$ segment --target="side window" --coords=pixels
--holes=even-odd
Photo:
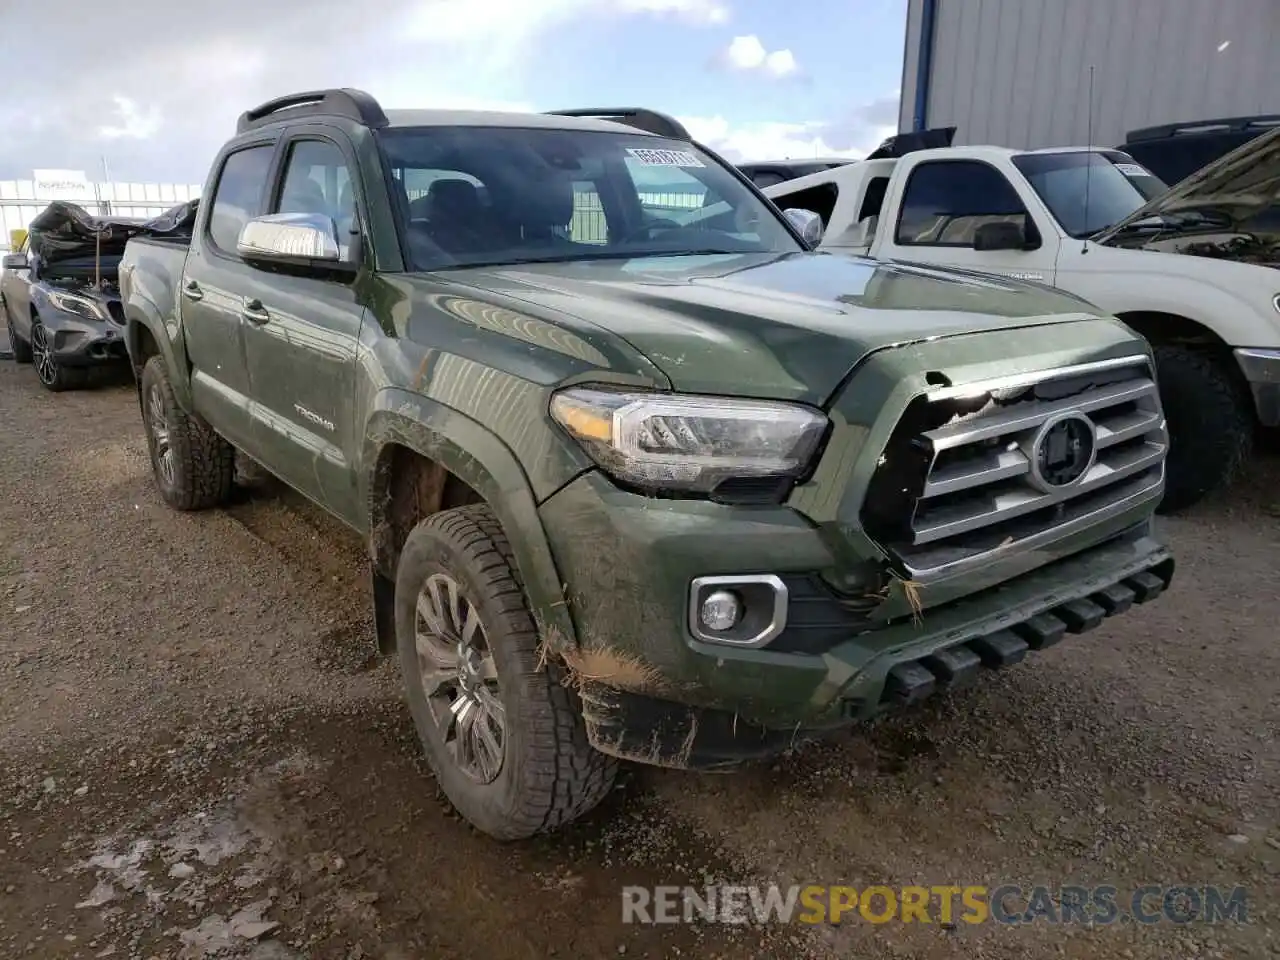
[[[583,243],[607,244],[609,239],[607,216],[595,184],[589,181],[578,181],[573,184],[574,196],[574,205],[569,236],[572,241]]]
[[[898,245],[972,246],[975,230],[984,223],[1009,222],[1029,231],[1028,214],[1019,196],[1003,174],[984,162],[956,160],[924,162],[912,172],[905,189],[895,239]]]
[[[782,197],[774,197],[775,202],[782,208],[797,208],[817,213],[821,218],[824,228],[829,226],[838,198],[838,187],[833,183],[825,183],[788,193]]]
[[[284,181],[275,213],[307,213],[328,216],[336,223],[340,243],[345,241],[356,223],[356,203],[349,169],[340,148],[328,141],[316,140],[299,140],[291,143],[286,163]]]
[[[882,209],[890,178],[886,176],[872,178],[868,184],[858,215],[858,221],[860,222],[870,217],[878,217]]]
[[[214,191],[208,229],[210,238],[215,247],[225,252],[234,252],[241,229],[248,220],[259,214],[274,149],[271,145],[252,147],[230,154],[226,159]]]

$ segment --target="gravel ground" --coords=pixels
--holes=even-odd
[[[1232,494],[1163,526],[1181,562],[1172,594],[963,694],[731,778],[633,770],[597,815],[557,837],[503,847],[473,833],[442,804],[422,763],[392,662],[374,662],[361,545],[316,510],[268,484],[248,491],[230,509],[193,516],[168,511],[151,489],[134,395],[125,383],[55,397],[40,390],[30,369],[0,363],[0,957],[316,957],[320,958],[897,957],[1246,958],[1278,955],[1280,875],[1280,570],[1280,459],[1270,452]],[[858,918],[835,926],[622,925],[620,887],[711,881],[906,885],[1031,883],[1244,885],[1249,891],[1249,924],[1135,926],[871,925]]]

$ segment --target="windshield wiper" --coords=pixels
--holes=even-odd
[[[1154,215],[1150,218],[1144,218],[1140,220],[1125,224],[1116,231],[1115,224],[1109,224],[1084,236],[1083,238],[1093,240],[1114,230],[1116,237],[1133,232],[1150,231],[1158,233],[1168,229],[1169,225],[1164,219],[1154,220],[1161,215]]]
[[[722,248],[682,249],[669,250],[574,252],[549,255],[484,261],[472,261],[443,265],[431,269],[438,270],[471,269],[506,266],[638,259],[668,257],[724,255],[746,255],[768,251],[730,250]]]

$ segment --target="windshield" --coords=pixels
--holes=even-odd
[[[463,266],[658,256],[798,252],[803,248],[774,212],[730,171],[692,144],[637,134],[539,128],[443,126],[384,129],[378,137],[400,193],[400,227],[410,267],[418,271]]]
[[[1128,216],[1154,197],[1166,191],[1167,186],[1143,167],[1122,154],[1077,151],[1073,152],[1018,155],[1012,160],[1068,235],[1077,238],[1088,237]]]

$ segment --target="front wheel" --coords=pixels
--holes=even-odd
[[[8,304],[4,306],[7,331],[12,357],[17,364],[26,364],[32,362],[32,353],[30,344],[18,337],[11,317],[8,312]]]
[[[1250,453],[1255,425],[1252,402],[1235,372],[1220,360],[1202,351],[1175,345],[1154,346],[1160,391],[1170,437],[1165,492],[1158,511],[1165,514],[1177,513],[1197,503],[1214,490],[1228,485]]]
[[[38,318],[33,318],[31,330],[31,360],[41,385],[51,392],[61,392],[83,387],[88,380],[88,371],[80,368],[68,368],[60,363],[55,353],[52,335]]]
[[[201,419],[183,410],[178,404],[162,356],[156,355],[148,359],[143,369],[140,386],[142,414],[154,476],[162,497],[171,507],[186,511],[210,508],[226,502],[233,488],[235,449]]]
[[[539,663],[539,636],[514,567],[510,546],[492,510],[483,503],[441,512],[421,521],[408,536],[397,568],[395,602],[397,647],[409,705],[429,763],[444,794],[457,811],[476,828],[500,840],[524,839],[570,822],[596,806],[612,788],[618,763],[590,747],[577,698]]]

